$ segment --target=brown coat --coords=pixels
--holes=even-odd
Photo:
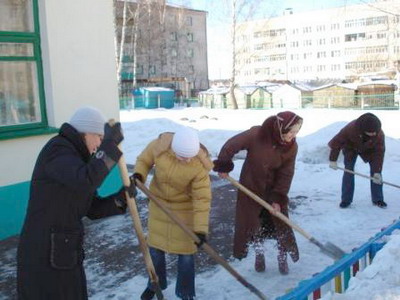
[[[337,134],[332,138],[328,145],[331,149],[329,160],[332,161],[337,161],[340,151],[343,150],[344,155],[360,155],[364,162],[369,162],[371,165],[371,169],[372,173],[381,173],[383,164],[385,149],[384,134],[382,130],[379,131],[377,135],[370,138],[366,141],[363,141],[363,134],[357,123],[357,120],[354,120],[348,124]]]
[[[222,162],[229,162],[238,151],[243,150],[247,150],[247,155],[241,171],[240,179],[240,183],[270,203],[277,202],[280,204],[282,213],[288,216],[288,193],[294,173],[295,160],[298,147],[296,142],[288,148],[285,148],[276,143],[273,137],[273,123],[276,117],[271,117],[266,120],[262,126],[256,126],[235,136],[228,140],[222,148],[217,159]],[[294,261],[297,261],[299,256],[295,237],[291,228],[277,218],[273,217],[268,213],[262,213],[269,221],[270,228],[265,228],[261,230],[261,224],[260,213],[264,208],[239,190],[237,200],[234,244],[233,255],[238,258],[246,257],[247,252],[248,243],[254,241],[255,237],[259,236],[260,232],[265,233],[261,237],[273,237],[278,240],[278,244],[283,251],[290,253]],[[274,200],[270,195],[275,194]]]
[[[209,173],[212,167],[212,163],[208,156],[207,150],[202,146],[197,156],[191,159],[189,163],[179,161],[171,149],[173,133],[164,133],[157,139],[151,142],[142,153],[138,156],[134,172],[141,174],[145,181],[151,169],[154,167],[154,176],[150,185],[150,190],[166,207],[195,232],[208,234],[209,215],[211,199],[211,187]],[[189,236],[177,225],[155,204],[151,201],[149,205],[149,211],[148,226],[149,230],[148,239],[148,244],[152,247],[162,250],[167,253],[180,254],[192,254],[197,251],[197,247]]]

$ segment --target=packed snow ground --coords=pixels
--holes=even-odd
[[[331,242],[348,252],[364,243],[371,237],[398,218],[400,210],[399,190],[389,186],[384,187],[385,201],[389,204],[386,210],[371,205],[369,180],[356,176],[356,188],[353,204],[347,209],[339,209],[342,172],[331,170],[328,166],[328,141],[346,124],[367,111],[353,110],[294,110],[304,118],[304,124],[298,136],[299,151],[297,157],[296,170],[289,196],[296,204],[290,215],[290,219],[321,242]],[[228,138],[255,125],[259,125],[269,116],[275,114],[281,110],[226,110],[195,108],[177,108],[169,110],[164,109],[121,111],[120,117],[125,135],[123,147],[127,163],[134,164],[137,157],[149,142],[165,131],[175,131],[181,124],[198,129],[201,142],[209,149],[212,157],[216,157],[221,147]],[[230,263],[241,275],[260,290],[270,299],[280,296],[303,280],[309,278],[334,262],[302,236],[295,233],[300,251],[300,260],[294,264],[289,260],[290,273],[286,276],[279,275],[276,259],[277,249],[271,241],[266,242],[267,270],[263,273],[255,273],[254,268],[254,252],[250,252],[248,257],[240,261],[231,259]],[[397,266],[400,256],[400,238],[398,234],[377,254],[374,264],[351,280],[348,294],[327,296],[323,299],[400,299],[400,272]],[[221,267],[217,267],[212,270],[196,275],[196,287],[197,299],[221,300],[226,299],[258,299]],[[386,152],[382,178],[390,183],[400,184],[399,174],[400,166],[400,148],[399,111],[371,111],[381,119],[386,137]],[[110,290],[98,289],[90,299],[139,299],[148,279],[139,275]],[[169,276],[169,285],[164,294],[168,300],[177,299],[174,293],[176,279]],[[243,161],[244,155],[239,153],[232,176],[238,179]],[[359,158],[356,165],[356,171],[369,175],[369,166]],[[96,274],[88,271],[88,284],[96,286]],[[344,165],[339,157],[339,166]]]

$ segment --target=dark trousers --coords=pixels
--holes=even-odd
[[[342,180],[342,202],[349,204],[352,202],[354,194],[354,182],[355,184],[354,174],[348,173],[349,172],[344,172]],[[371,198],[373,203],[384,200],[383,195],[383,190],[381,184],[375,184],[371,179],[370,184],[371,194]],[[345,168],[354,172],[354,168],[358,155],[344,155],[344,162]],[[373,174],[371,170],[371,163],[370,165],[370,175],[372,178]]]
[[[183,255],[179,254],[178,257],[178,264],[177,279],[175,291],[176,296],[183,299],[187,298],[191,298],[195,297],[195,272],[194,255]],[[163,290],[167,288],[166,263],[165,254],[164,251],[150,247],[149,248],[150,254],[158,277],[160,286]],[[148,286],[150,289],[155,290],[152,286],[149,279]]]

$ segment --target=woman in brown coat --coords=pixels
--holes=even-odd
[[[199,143],[198,134],[192,129],[184,126],[174,133],[162,133],[157,140],[152,141],[140,155],[137,160],[133,177],[145,182],[150,170],[154,168],[154,176],[150,185],[150,191],[176,216],[195,232],[203,243],[208,232],[209,215],[211,199],[211,188],[209,174],[213,164],[209,158],[207,149]],[[155,204],[151,201],[149,205],[148,230],[148,243],[150,247],[150,252],[162,289],[167,288],[165,253],[178,254],[178,273],[175,293],[180,299],[189,300],[195,298],[194,276],[194,255],[197,251],[197,247],[189,236],[176,224]],[[142,300],[153,299],[155,292],[149,281],[148,286],[141,296]]]
[[[240,176],[240,183],[264,199],[278,211],[288,216],[288,193],[294,173],[295,161],[298,147],[295,138],[302,124],[302,118],[292,112],[286,111],[267,118],[261,126],[255,126],[229,139],[222,148],[217,159],[214,163],[214,171],[218,172],[220,177],[224,178],[234,167],[232,160],[234,155],[241,150],[247,150],[247,155]],[[279,270],[283,274],[288,274],[287,253],[291,255],[291,259],[295,262],[300,258],[294,234],[291,228],[278,218],[274,217],[260,205],[242,192],[238,190],[233,256],[240,259],[247,256],[249,243],[255,246],[256,257],[255,270],[260,272],[265,270],[265,261],[262,243],[267,238],[272,238],[277,240],[279,252],[278,257]]]

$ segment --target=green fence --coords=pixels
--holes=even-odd
[[[392,93],[390,94],[368,94],[346,95],[326,95],[322,94],[311,96],[306,96],[302,97],[302,108],[332,108],[355,109],[399,109],[399,97]]]

